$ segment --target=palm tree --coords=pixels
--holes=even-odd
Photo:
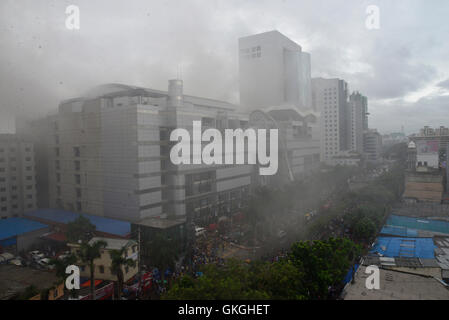
[[[128,266],[133,268],[136,264],[134,260],[125,257],[126,249],[128,248],[124,247],[119,250],[113,250],[109,251],[112,262],[111,263],[111,272],[117,276],[117,292],[118,290],[117,296],[120,301],[122,288],[124,280],[123,269],[121,268]]]
[[[61,260],[56,258],[50,260],[50,265],[53,265],[55,268],[56,275],[60,281],[64,282],[67,276],[66,271],[67,266],[76,264],[78,258],[74,255],[70,254],[70,255],[65,257]],[[76,291],[75,289],[71,292],[73,298],[75,295]]]
[[[107,247],[107,242],[103,241],[104,240],[100,240],[94,242],[91,244],[84,242],[80,245],[79,257],[83,263],[87,263],[90,268],[90,283],[91,299],[95,301],[95,295],[94,274],[95,268],[94,264],[94,260],[101,256],[101,249]]]

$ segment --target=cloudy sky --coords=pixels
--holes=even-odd
[[[398,131],[404,126],[406,133],[411,133],[426,125],[434,126],[449,125],[449,2],[445,0],[420,1],[408,0],[302,0],[53,0],[0,0],[0,132],[14,131],[13,114],[43,115],[56,108],[60,100],[82,95],[94,85],[115,82],[166,90],[168,79],[177,77],[178,68],[182,69],[185,93],[219,99],[238,104],[238,37],[277,29],[312,53],[312,76],[345,78],[352,90],[358,90],[369,97],[370,125],[384,133]],[[367,5],[377,5],[380,10],[380,30],[368,30],[365,25]],[[70,5],[77,5],[80,9],[80,30],[67,30],[65,9]]]

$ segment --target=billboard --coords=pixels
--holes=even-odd
[[[438,153],[439,151],[439,141],[437,140],[432,140],[428,141],[422,140],[418,140],[417,142],[416,140],[417,153],[420,154],[426,154],[432,153],[430,154]]]

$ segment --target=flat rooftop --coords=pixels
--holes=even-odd
[[[368,274],[365,273],[366,266],[361,266],[356,273],[355,278],[355,284],[349,283],[343,291],[343,296],[344,300],[449,300],[449,291],[444,284],[432,277],[418,275],[414,275],[407,273],[389,270],[380,269],[380,290],[367,290],[365,283]]]
[[[186,223],[185,222],[185,220],[174,220],[168,219],[152,218],[149,218],[142,220],[137,223],[133,224],[154,228],[159,229],[166,229]]]

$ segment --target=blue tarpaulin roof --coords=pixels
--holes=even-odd
[[[438,220],[434,220],[422,218],[417,218],[402,216],[391,215],[388,219],[386,225],[389,226],[396,226],[403,227],[416,230],[422,230],[443,233],[449,234],[449,222],[445,221]]]
[[[406,228],[407,227],[397,226],[390,226],[388,225],[383,227],[380,233],[384,235],[398,236],[407,237],[418,237],[418,230]]]
[[[354,267],[354,271],[352,266],[346,275],[343,281],[344,284],[346,284],[350,282],[352,280],[353,276],[353,270],[354,272],[354,273],[358,270],[359,266],[359,264],[355,264]]]
[[[92,224],[96,226],[96,230],[102,232],[120,236],[126,236],[130,233],[131,227],[131,223],[129,222],[114,219],[91,215],[83,213],[79,213],[61,210],[53,209],[41,209],[26,214],[27,216],[51,222],[60,223],[66,224],[75,220],[81,215],[89,219]]]
[[[383,256],[388,257],[410,257],[428,259],[434,259],[435,257],[434,251],[436,247],[434,243],[432,238],[414,238],[392,237],[378,237],[374,246],[370,253],[379,253]]]
[[[23,218],[15,217],[4,219],[0,220],[0,240],[2,240],[14,237],[18,235],[48,227],[47,225],[31,220]]]

